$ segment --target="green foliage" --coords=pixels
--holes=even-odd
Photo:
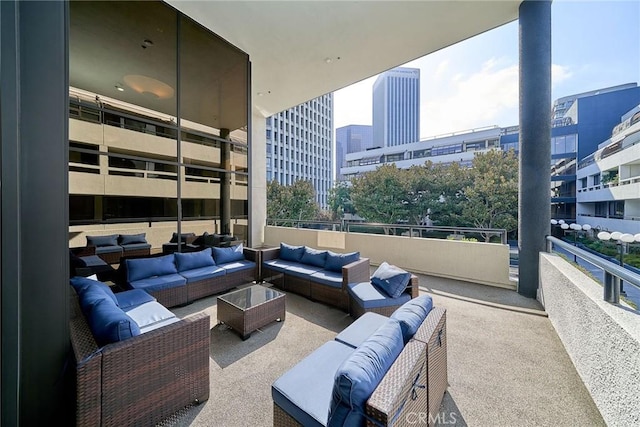
[[[290,186],[284,186],[275,181],[268,182],[267,189],[267,214],[269,218],[278,219],[313,220],[317,217],[320,211],[319,207],[315,199],[315,190],[309,181],[300,180],[296,181]]]
[[[410,215],[409,200],[408,170],[399,169],[393,164],[383,164],[375,170],[353,179],[351,193],[352,201],[359,215],[369,222],[377,222],[389,224],[393,224],[401,220],[406,220]]]
[[[351,199],[351,187],[350,183],[342,181],[337,183],[334,187],[329,190],[328,200],[329,210],[331,214],[331,219],[336,220],[340,220],[345,213],[355,213]]]
[[[517,229],[518,219],[518,160],[513,150],[506,152],[498,150],[492,150],[475,155],[471,170],[471,184],[464,188],[464,193],[467,200],[463,207],[463,215],[467,222],[478,228],[503,228],[509,232]]]

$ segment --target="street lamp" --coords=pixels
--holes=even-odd
[[[602,231],[597,234],[598,239],[605,241],[610,240],[615,240],[618,247],[618,251],[619,265],[624,268],[624,254],[625,248],[628,248],[629,243],[640,242],[640,233],[633,235],[629,233],[622,233],[617,231],[610,233]],[[623,285],[623,281],[624,280],[620,279],[620,293],[624,293]]]

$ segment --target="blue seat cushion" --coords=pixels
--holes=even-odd
[[[109,299],[104,299],[97,302],[93,307],[87,317],[88,324],[97,343],[101,346],[120,341],[140,334],[140,330],[136,322],[127,315],[123,310],[118,307]]]
[[[392,306],[393,305],[400,305],[405,303],[411,299],[411,295],[408,293],[403,293],[397,298],[392,298],[384,292],[369,282],[362,282],[358,283],[351,283],[347,285],[347,287],[350,297],[354,299],[360,307],[367,309]]]
[[[418,329],[433,307],[432,297],[428,295],[421,295],[405,303],[397,309],[394,312],[390,317],[399,321],[401,325],[405,343],[406,343],[414,336]]]
[[[389,320],[389,317],[372,312],[366,312],[350,325],[339,333],[335,338],[335,340],[356,348],[372,335],[375,331]]]
[[[147,244],[146,237],[146,233],[141,233],[139,234],[126,235],[124,234],[119,235],[118,240],[118,241],[120,245],[143,244]]]
[[[178,272],[174,260],[174,253],[157,257],[126,259],[127,282],[133,282],[139,280],[156,276],[170,275]]]
[[[327,251],[319,250],[307,247],[304,247],[303,255],[300,260],[301,263],[310,265],[315,266],[320,268],[324,268],[326,257]]]
[[[353,348],[336,341],[329,341],[322,345],[277,379],[272,385],[272,395],[273,401],[292,417],[305,427],[320,426],[326,426],[332,397],[332,393],[336,371],[353,352]]]
[[[140,289],[132,289],[120,292],[115,294],[119,307],[124,310],[128,310],[148,302],[156,301],[156,298],[151,295],[145,291]]]
[[[115,295],[109,286],[102,282],[79,276],[76,276],[70,279],[70,283],[74,288],[79,296],[81,305],[82,307],[83,293],[90,288],[93,290],[97,290],[98,294],[94,294],[94,298],[100,295],[100,292],[104,296],[110,298],[114,303],[114,304],[118,305],[118,301]]]
[[[111,268],[103,259],[96,255],[91,255],[87,256],[80,257],[80,258],[83,262],[85,267],[107,267]]]
[[[280,243],[280,247],[279,258],[283,260],[289,261],[300,262],[301,259],[304,253],[305,247],[303,246],[295,246],[284,243]]]
[[[226,274],[226,270],[220,266],[210,265],[212,266],[207,266],[179,272],[180,275],[186,278],[187,283],[190,283],[211,278],[223,276]]]
[[[393,298],[399,297],[405,290],[411,278],[411,274],[397,267],[390,265],[383,261],[371,277],[371,282],[387,293],[387,294]]]
[[[86,236],[87,246],[94,246],[98,247],[107,246],[118,246],[118,235],[106,235],[104,236]]]
[[[360,253],[358,252],[344,253],[346,254],[335,253],[331,251],[327,251],[326,259],[324,268],[330,271],[341,272],[343,266],[359,260],[360,258]]]
[[[271,269],[281,272],[286,272],[289,267],[303,265],[298,262],[280,259],[274,259],[268,260],[263,262],[263,265]]]
[[[170,288],[186,285],[186,278],[176,273],[161,276],[151,277],[129,282],[132,288],[137,289],[141,289],[151,293]]]
[[[213,247],[213,257],[217,265],[238,261],[245,260],[243,245],[239,243],[239,245],[227,247]]]
[[[125,252],[133,250],[145,249],[149,249],[151,248],[151,244],[147,243],[131,243],[129,244],[123,244],[121,245],[124,251]]]
[[[112,253],[116,253],[120,252],[120,254],[123,250],[121,246],[115,245],[113,246],[102,246],[96,247],[96,251],[95,249],[96,254]]]
[[[222,268],[228,273],[233,273],[238,271],[251,269],[255,269],[256,263],[252,261],[246,260],[236,261],[218,266]]]
[[[341,272],[339,273],[333,271],[329,271],[325,269],[316,272],[310,275],[310,280],[314,282],[329,286],[335,288],[342,288],[343,277]]]
[[[321,268],[316,266],[306,264],[298,263],[294,265],[291,265],[287,268],[286,268],[285,272],[290,275],[303,278],[308,278],[314,273],[321,270]]]
[[[215,262],[212,256],[211,248],[206,248],[200,251],[179,253],[178,252],[174,253],[174,258],[178,273],[179,272],[196,269],[202,267],[215,266]]]
[[[336,372],[328,425],[333,426],[339,425],[358,426],[366,424],[364,418],[366,402],[403,349],[404,345],[400,323],[391,319],[379,328],[355,350],[342,364]]]

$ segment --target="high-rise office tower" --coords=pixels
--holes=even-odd
[[[266,119],[267,175],[267,181],[275,180],[284,185],[291,185],[297,180],[306,180],[311,182],[316,191],[316,200],[321,208],[327,208],[328,191],[332,186],[333,175],[332,170],[333,148],[333,94],[330,93],[276,114]]]
[[[373,148],[372,126],[368,125],[348,125],[336,129],[336,170],[337,180],[343,180],[344,178],[340,173],[340,168],[346,167],[345,156],[347,154],[363,151]]]
[[[383,147],[393,146],[419,141],[420,90],[419,86],[420,70],[412,68],[398,67],[381,74],[373,85],[373,138],[374,146]]]

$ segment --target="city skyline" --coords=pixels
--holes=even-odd
[[[434,53],[399,66],[421,68],[420,121],[420,138],[494,125],[506,127],[518,124],[518,22],[515,21]],[[555,0],[552,5],[552,100],[565,96],[601,88],[640,81],[640,49],[637,42],[640,38],[640,1],[581,1]],[[376,79],[376,75],[335,92],[334,113],[334,128],[355,124],[372,125],[372,86]]]

